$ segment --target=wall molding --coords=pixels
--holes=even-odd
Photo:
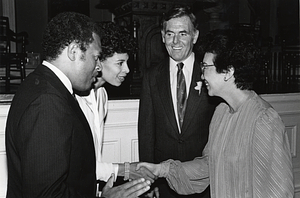
[[[122,128],[120,129],[125,128],[136,128],[137,126],[137,122],[120,122],[118,123],[109,123],[105,124],[105,129],[118,129]]]

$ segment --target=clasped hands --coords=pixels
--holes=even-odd
[[[135,163],[130,163],[130,172],[129,176],[131,180],[132,179],[144,178],[152,183],[160,176],[161,166],[161,164],[155,164],[144,162],[133,162]]]
[[[135,162],[130,164],[129,182],[126,183],[115,187],[113,187],[113,184],[115,176],[113,173],[102,190],[102,197],[111,198],[135,198],[143,194],[149,190],[150,189],[150,185],[160,176],[161,165],[159,164],[154,164],[142,162],[142,163]]]

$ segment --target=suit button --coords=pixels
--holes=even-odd
[[[180,139],[178,141],[179,145],[180,144],[184,143],[184,141]]]
[[[35,81],[35,85],[39,85],[40,82],[38,78],[36,78]]]

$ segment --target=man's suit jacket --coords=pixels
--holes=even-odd
[[[198,81],[201,81],[201,69],[197,60],[195,61],[187,104],[181,134],[179,131],[176,119],[172,100],[170,84],[169,58],[156,67],[150,68],[144,75],[140,101],[138,127],[139,149],[139,156],[140,161],[159,163],[165,160],[170,159],[185,161],[191,160],[202,155],[202,151],[207,143],[210,120],[212,116],[216,105],[207,94],[207,90],[202,85],[201,93],[199,96],[199,91],[194,89],[196,86]]]
[[[70,197],[74,198],[79,197],[95,197],[96,188],[95,163],[95,154],[93,140],[89,125],[77,102],[55,74],[47,67],[40,65],[34,72],[30,74],[22,84],[14,97],[9,113],[6,128],[6,147],[8,167],[8,182],[7,197]]]

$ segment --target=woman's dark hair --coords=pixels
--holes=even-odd
[[[216,55],[214,62],[214,64],[218,73],[227,72],[232,66],[234,69],[234,74],[236,87],[243,90],[248,90],[253,89],[253,84],[256,79],[258,73],[260,68],[259,63],[260,51],[257,45],[258,43],[255,39],[254,33],[248,31],[231,28],[233,29],[215,30],[209,32],[206,36],[201,39],[200,44],[201,44],[199,50],[205,53],[212,53]]]
[[[189,17],[193,25],[194,29],[194,31],[198,29],[198,24],[197,20],[195,16],[192,12],[189,6],[184,6],[176,5],[166,13],[164,14],[162,18],[161,25],[162,30],[165,30],[166,26],[166,22],[170,20],[171,19],[175,18],[179,18],[185,16]]]
[[[74,42],[78,43],[82,51],[85,52],[87,48],[94,40],[92,34],[97,32],[97,27],[95,23],[88,17],[82,14],[77,13],[73,12],[64,12],[57,15],[48,23],[44,32],[42,45],[44,58],[49,61],[54,60],[61,54],[63,49],[71,43]]]
[[[102,61],[109,57],[111,57],[116,53],[126,53],[130,55],[134,54],[136,52],[137,48],[136,41],[127,29],[114,23],[115,22],[99,22],[98,25],[99,33],[101,41],[101,45],[102,51],[100,56],[100,60]]]

